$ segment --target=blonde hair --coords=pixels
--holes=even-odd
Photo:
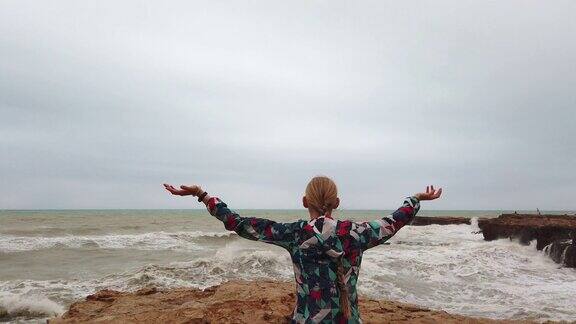
[[[335,207],[337,203],[337,189],[336,185],[333,180],[325,176],[316,176],[308,183],[305,194],[308,204],[318,211],[320,215],[324,215]]]
[[[337,186],[333,180],[325,176],[316,176],[307,184],[305,195],[307,203],[312,207],[318,211],[320,215],[324,215],[334,209],[338,205]],[[339,291],[340,307],[345,318],[348,319],[351,317],[351,310],[349,300],[349,296],[345,278],[344,267],[342,261],[343,255],[337,260],[337,278],[338,276],[337,286]]]

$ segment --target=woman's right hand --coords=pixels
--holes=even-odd
[[[417,199],[421,201],[426,200],[434,200],[440,197],[442,193],[442,188],[437,189],[437,190],[432,186],[427,186],[426,191],[425,193],[418,193],[413,196],[417,198]]]
[[[167,184],[164,184],[165,189],[167,190],[174,195],[185,196],[191,195],[197,197],[203,193],[204,192],[200,186],[195,185],[189,186],[181,185],[180,188],[181,189],[177,189],[171,185]]]

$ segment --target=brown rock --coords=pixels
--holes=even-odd
[[[515,214],[504,214],[496,218],[487,219],[489,218],[480,219],[478,224],[484,236],[485,240],[492,240],[502,238],[515,238],[520,240],[520,242],[526,244],[535,239],[537,240],[537,249],[540,250],[554,241],[561,239],[569,239],[571,231],[576,231],[576,217],[567,215],[537,215]]]
[[[150,289],[145,292],[127,293],[105,290],[90,296],[85,300],[73,304],[68,311],[60,317],[49,320],[49,324],[78,323],[208,323],[289,323],[295,302],[294,283],[288,282],[264,281],[254,282],[234,281],[204,290],[184,288],[161,291]],[[365,323],[452,323],[456,324],[467,323],[528,323],[524,321],[501,321],[450,314],[443,311],[437,311],[397,302],[382,300],[374,300],[361,297],[359,302],[361,314]]]
[[[563,242],[571,238],[576,231],[576,216],[564,215],[538,215],[516,214],[502,214],[498,218],[486,219],[480,219],[478,224],[483,233],[484,239],[488,241],[503,238],[517,239],[523,244],[528,244],[533,240],[537,240],[536,249],[541,250],[554,242]],[[564,265],[576,267],[576,253],[570,252]],[[553,256],[554,261],[561,259]]]
[[[117,297],[121,295],[121,293],[116,291],[106,289],[98,292],[96,294],[90,295],[86,297],[87,300],[104,301],[112,301]]]

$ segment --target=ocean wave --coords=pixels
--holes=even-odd
[[[197,288],[204,289],[232,279],[257,280],[262,279],[270,279],[289,280],[292,276],[292,267],[288,253],[279,250],[257,250],[250,248],[250,244],[228,244],[218,249],[210,258],[200,258],[185,262],[174,262],[164,265],[152,264],[130,271],[87,280],[80,279],[34,280],[24,280],[0,281],[0,320],[16,321],[32,319],[39,320],[62,314],[67,306],[73,302],[103,289],[110,289],[122,291],[134,291],[148,287],[154,287],[164,289],[183,287]]]
[[[495,318],[564,320],[573,319],[576,314],[573,310],[568,314],[563,310],[574,309],[575,304],[570,292],[576,290],[575,273],[573,269],[560,268],[543,253],[537,250],[534,241],[528,247],[507,239],[486,242],[478,231],[474,225],[461,225],[410,227],[404,229],[390,240],[391,246],[374,248],[364,254],[361,275],[358,288],[360,293],[376,298],[387,298],[461,314]]]
[[[231,279],[255,280],[264,278],[285,280],[292,277],[292,265],[288,253],[281,250],[257,250],[249,248],[241,244],[229,244],[218,249],[209,257],[182,262],[172,262],[164,265],[154,264],[147,265],[137,269],[88,280],[74,279],[42,280],[0,281],[0,294],[7,293],[30,294],[45,294],[57,296],[62,300],[67,301],[80,298],[101,289],[112,289],[126,291],[133,291],[147,287],[167,288],[186,287],[206,288]]]
[[[61,305],[41,295],[16,294],[8,293],[2,293],[0,296],[0,320],[17,320],[21,319],[34,318],[36,319],[57,316],[64,312],[64,307]]]
[[[6,235],[0,237],[0,251],[5,253],[30,251],[55,248],[92,248],[115,249],[123,249],[128,248],[146,250],[157,250],[174,249],[192,250],[199,249],[201,244],[219,243],[227,241],[234,238],[236,234],[232,232],[211,232],[195,231],[193,232],[153,232],[138,234],[126,234],[91,236],[68,236],[50,237],[28,236],[14,236]]]
[[[107,283],[122,290],[135,290],[147,287],[155,287],[166,288],[185,287],[204,288],[216,285],[231,279],[258,280],[263,278],[286,280],[293,276],[292,265],[288,253],[269,250],[252,250],[230,244],[218,249],[210,258],[198,258],[192,261],[182,262],[173,262],[167,265],[148,265],[134,272],[129,272],[104,278]]]

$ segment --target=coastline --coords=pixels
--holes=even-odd
[[[68,311],[59,317],[48,320],[49,324],[81,323],[90,322],[124,323],[128,322],[153,323],[290,323],[295,300],[294,283],[285,281],[246,281],[234,280],[204,290],[188,288],[181,288],[162,290],[151,288],[142,289],[135,292],[121,292],[110,290],[103,290],[71,305]],[[454,314],[390,300],[376,300],[360,296],[359,305],[364,323],[473,323],[477,324],[500,323],[533,323],[528,320],[499,320],[484,318],[477,318]]]
[[[106,215],[110,222],[83,213],[72,217],[42,215],[43,222],[25,223],[20,228],[5,220],[7,234],[0,243],[6,251],[1,255],[10,265],[26,264],[26,268],[6,267],[1,269],[4,281],[0,283],[0,321],[43,321],[63,313],[73,303],[104,289],[132,292],[152,287],[169,294],[182,287],[217,287],[223,281],[248,280],[289,280],[294,277],[287,256],[272,246],[240,239],[236,234],[220,232],[220,223],[207,223],[205,218],[182,215],[161,215],[169,222],[156,225],[150,218],[151,213],[136,214]],[[572,322],[575,317],[571,293],[576,287],[575,272],[570,267],[571,249],[553,243],[566,241],[564,230],[569,227],[560,215],[527,215],[515,214],[511,217],[477,218],[450,216],[418,217],[389,242],[390,246],[373,249],[365,255],[361,292],[382,302],[381,298],[407,301],[437,310],[444,309],[454,314],[503,319],[524,319],[542,322],[547,320]],[[190,291],[173,297],[196,301],[199,295]],[[101,292],[95,298],[115,300],[117,293]],[[204,308],[211,307],[205,299],[199,299],[199,309],[189,310],[201,314]],[[58,231],[45,229],[47,224],[62,223],[63,217],[68,225],[64,227],[52,225]],[[288,298],[284,301],[290,306],[285,312],[290,316],[294,299]],[[35,279],[19,279],[29,271],[33,271]],[[381,293],[390,287],[397,290],[399,294]],[[145,303],[159,303],[151,306],[154,310],[161,301],[144,299]],[[91,316],[84,308],[75,315]],[[285,215],[264,215],[278,220]],[[576,218],[570,215],[566,220],[572,225]],[[538,252],[538,240],[541,246],[554,242]],[[74,260],[63,267],[61,260]],[[284,288],[290,292],[294,289],[291,284]],[[75,219],[81,219],[81,229]],[[84,229],[88,223],[90,232]]]

